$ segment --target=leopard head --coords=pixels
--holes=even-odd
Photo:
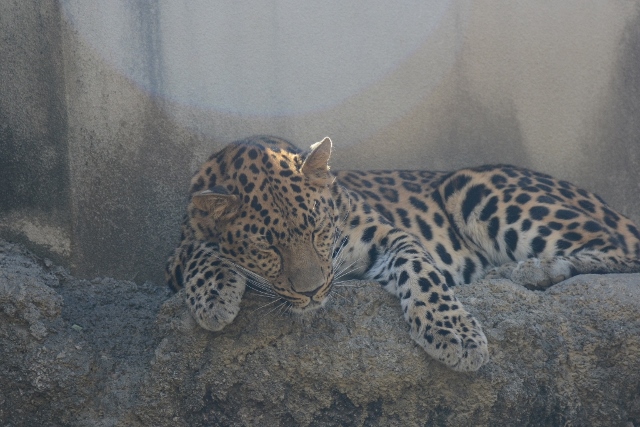
[[[338,212],[330,190],[333,180],[328,164],[332,143],[329,137],[314,145],[309,153],[302,152],[285,141],[272,138],[255,138],[231,144],[212,156],[192,181],[191,202],[188,209],[190,226],[194,231],[196,239],[216,243],[221,257],[236,264],[241,271],[249,271],[248,279],[267,284],[295,313],[322,307],[331,291],[334,274],[332,255],[335,249]]]

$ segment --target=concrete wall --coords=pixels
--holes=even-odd
[[[65,84],[59,7],[53,2],[27,2],[19,0],[0,1],[0,228],[4,236],[12,238],[23,237],[61,259],[68,259],[71,255],[71,217],[67,127],[67,110],[65,100]]]
[[[401,7],[374,0],[362,11],[357,2],[328,1],[316,6],[285,0],[224,5],[203,1],[155,1],[7,0],[0,3],[0,183],[0,235],[25,242],[42,254],[68,263],[78,275],[161,280],[163,260],[176,242],[189,177],[203,159],[230,141],[256,133],[276,134],[306,146],[329,134],[337,145],[332,167],[448,169],[484,163],[507,162],[538,169],[596,191],[620,211],[640,222],[640,0],[612,1],[513,2],[493,0],[423,1]]]

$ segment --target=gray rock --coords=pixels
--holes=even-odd
[[[298,319],[281,314],[276,306],[259,295],[247,295],[237,320],[219,333],[199,329],[186,310],[182,294],[171,296],[160,286],[107,279],[77,280],[55,265],[49,267],[18,246],[0,242],[0,425],[155,426],[296,426],[460,426],[545,425],[640,426],[640,274],[574,277],[543,292],[530,291],[505,280],[488,280],[457,289],[457,295],[483,324],[490,345],[491,361],[475,373],[455,373],[430,358],[410,338],[397,301],[374,284],[360,282],[338,289],[327,309],[310,318]]]

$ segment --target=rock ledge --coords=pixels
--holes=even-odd
[[[219,334],[199,329],[186,310],[181,293],[173,297],[161,286],[106,279],[76,280],[65,271],[33,256],[20,246],[0,241],[0,426],[61,425],[86,426],[296,426],[482,426],[543,425],[640,426],[640,274],[575,277],[544,292],[531,292],[505,280],[489,280],[457,289],[457,295],[483,324],[489,342],[492,360],[475,374],[455,373],[429,358],[409,337],[396,300],[375,285],[363,283],[339,289],[328,309],[309,319],[297,320],[269,311],[264,298],[249,294],[236,321]]]

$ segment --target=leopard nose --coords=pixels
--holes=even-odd
[[[307,296],[307,297],[311,298],[317,294],[323,286],[322,282],[320,285],[313,289],[309,290],[310,286],[306,284],[305,285],[297,284],[299,285],[294,284],[293,280],[290,277],[288,280],[292,290],[301,295]],[[304,291],[298,289],[305,289]]]
[[[315,289],[311,291],[304,292],[300,292],[296,291],[300,294],[308,297],[311,298],[317,294],[322,287],[322,286],[323,285],[319,286]]]

